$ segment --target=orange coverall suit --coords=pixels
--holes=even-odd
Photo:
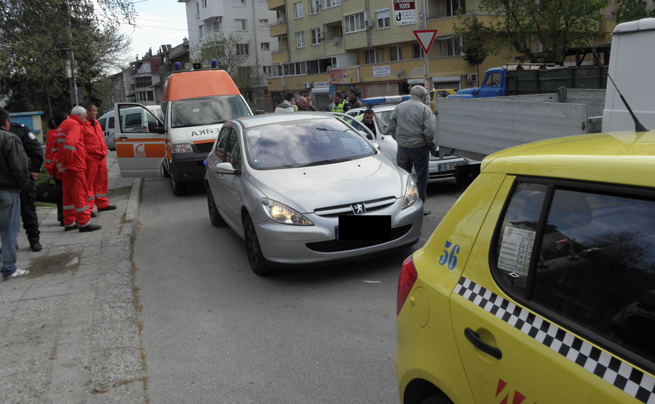
[[[84,132],[84,142],[87,153],[86,164],[86,176],[88,191],[88,201],[89,209],[93,211],[94,203],[100,211],[110,205],[107,197],[108,185],[108,174],[106,158],[108,151],[101,126],[97,120],[88,120],[83,124]]]
[[[58,160],[58,150],[56,140],[57,130],[54,129],[47,132],[46,139],[45,160],[44,165],[49,174],[53,176],[57,185],[63,188],[61,183],[62,179],[62,175],[56,168],[56,163]],[[63,200],[60,200],[57,204],[58,220],[63,222]]]
[[[77,224],[82,227],[89,223],[91,218],[88,202],[88,192],[85,175],[86,167],[86,152],[83,133],[83,122],[77,115],[70,115],[60,126],[57,130],[57,146],[59,158],[59,162],[65,169],[62,176],[63,188],[64,218],[64,224],[71,227],[77,220]]]

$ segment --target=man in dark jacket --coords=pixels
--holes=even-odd
[[[0,239],[2,243],[1,264],[0,270],[3,280],[7,280],[26,275],[29,271],[18,269],[15,264],[17,259],[16,252],[17,238],[20,226],[20,190],[27,187],[30,179],[30,174],[28,170],[28,159],[19,138],[8,131],[10,127],[9,113],[5,110],[0,108]]]
[[[36,252],[41,251],[42,247],[40,243],[40,233],[38,219],[34,203],[36,198],[36,192],[33,182],[37,180],[44,163],[44,152],[42,147],[36,137],[26,125],[14,122],[11,122],[10,131],[18,136],[22,143],[22,146],[29,160],[29,169],[31,178],[31,182],[27,187],[23,187],[20,196],[20,211],[23,223],[31,249]]]
[[[347,98],[351,105],[351,108],[362,108],[363,106],[357,95],[357,91],[354,89],[350,89],[347,94]]]

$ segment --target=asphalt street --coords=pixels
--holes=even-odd
[[[270,277],[258,277],[250,270],[243,241],[229,227],[215,228],[210,224],[204,190],[200,186],[185,197],[173,197],[165,179],[146,179],[144,185],[138,232],[134,248],[135,280],[147,374],[148,396],[152,402],[196,403],[201,402],[242,403],[398,403],[398,397],[394,369],[396,291],[398,275],[404,259],[423,244],[464,188],[437,184],[429,186],[427,208],[434,212],[425,218],[423,240],[414,247],[368,260],[325,267],[296,270],[282,270]]]

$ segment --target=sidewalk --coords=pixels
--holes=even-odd
[[[108,154],[109,178],[109,201],[118,206],[118,210],[100,213],[91,222],[102,225],[102,229],[92,233],[66,232],[59,226],[55,207],[37,208],[40,223],[42,251],[37,253],[31,251],[22,226],[18,239],[18,267],[31,271],[27,276],[0,283],[0,381],[0,403],[147,403],[145,363],[141,345],[134,292],[132,258],[132,242],[135,237],[142,179],[120,178],[115,152]]]

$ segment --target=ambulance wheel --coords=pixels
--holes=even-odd
[[[174,169],[172,165],[170,167],[170,182],[172,193],[176,196],[182,196],[186,194],[186,185],[188,184],[178,182],[175,177],[176,177]]]
[[[166,167],[165,161],[164,163],[163,161],[160,170],[161,176],[165,178],[169,178],[170,177],[170,173]]]
[[[249,262],[254,273],[260,276],[265,276],[271,273],[272,269],[266,265],[266,261],[263,255],[255,230],[255,228],[250,216],[246,215],[244,219],[244,232],[247,254]]]
[[[215,227],[221,227],[225,225],[225,222],[221,216],[217,208],[213,198],[212,192],[209,186],[207,184],[206,189],[208,207],[211,224]]]

